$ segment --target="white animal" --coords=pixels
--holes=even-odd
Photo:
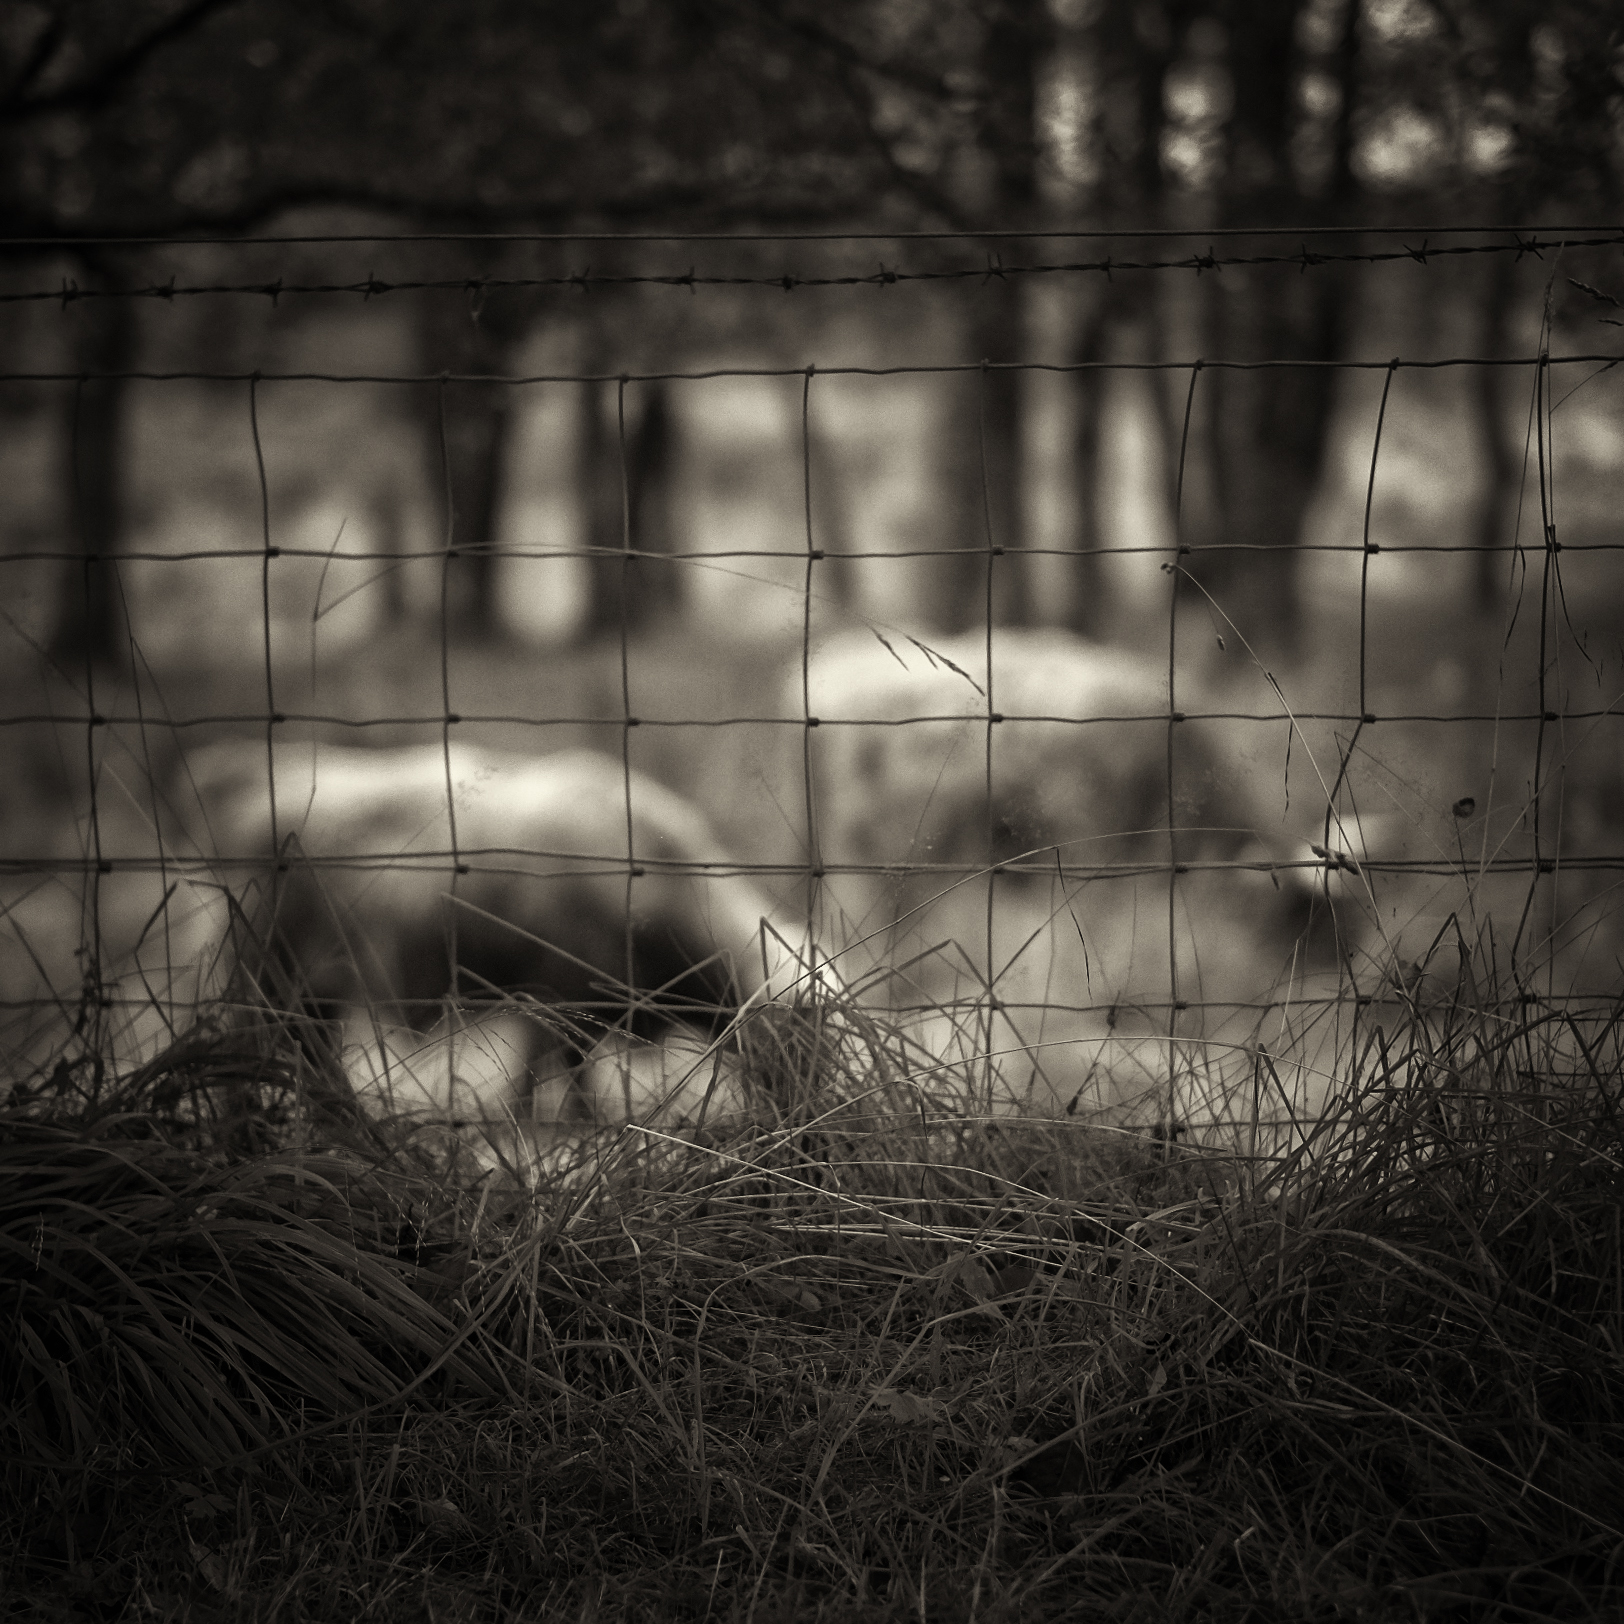
[[[682,797],[609,756],[579,749],[535,758],[465,744],[387,749],[280,745],[268,760],[264,744],[237,739],[190,754],[179,777],[176,802],[192,806],[198,845],[239,903],[240,961],[271,998],[296,995],[344,1024],[348,1066],[360,1092],[402,1097],[421,1111],[457,1116],[459,1096],[475,1115],[524,1109],[542,1119],[615,1115],[610,1074],[628,1044],[640,1054],[669,1032],[689,1051],[745,1002],[792,994],[804,984],[805,925],[783,918],[723,851],[701,813]],[[639,1085],[621,1090],[622,1116],[658,1103],[649,1075],[676,1067],[646,1057],[622,1067]]]
[[[1170,1095],[1170,1033],[1191,1041],[1222,1036],[1219,1020],[1168,1007],[1178,1001],[1232,1004],[1267,993],[1313,912],[1312,871],[1294,869],[1295,846],[1271,831],[1255,764],[1230,759],[1205,724],[1174,722],[1171,820],[1168,802],[1169,724],[1165,668],[1136,654],[1057,631],[996,630],[989,685],[984,632],[923,642],[854,630],[815,650],[808,675],[817,845],[834,914],[830,939],[847,982],[906,965],[889,983],[889,1002],[921,1011],[921,1030],[940,1053],[962,1053],[968,1043],[999,1055],[1003,1087],[1042,1109],[1116,1108],[1138,1102],[1162,1115],[1187,1109]],[[785,685],[788,709],[802,710],[800,670]]]

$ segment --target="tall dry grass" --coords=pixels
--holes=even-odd
[[[0,1580],[12,1616],[650,1618],[1604,1619],[1624,1607],[1624,1140],[1619,1116],[1624,1005],[1576,1007],[1535,998],[1468,943],[1458,977],[1339,1052],[1324,1113],[1285,1134],[1219,1137],[987,1115],[984,1067],[923,1052],[900,1025],[852,1002],[766,1017],[739,1039],[751,1108],[700,1127],[584,1129],[545,1150],[517,1134],[505,1163],[452,1129],[360,1113],[342,1075],[278,1020],[221,1016],[127,1076],[82,1055],[19,1082],[0,1121],[0,1290],[5,1500]]]

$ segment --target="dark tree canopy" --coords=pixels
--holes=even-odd
[[[820,218],[886,209],[930,190],[879,132],[903,102],[946,97],[943,82],[917,66],[915,33],[930,33],[925,7],[912,24],[889,8],[789,7],[733,3],[570,0],[541,9],[507,0],[432,0],[408,7],[343,0],[294,9],[264,0],[135,0],[14,6],[0,31],[0,139],[7,148],[9,234],[142,232],[244,227],[294,203],[347,202],[421,221],[553,228],[663,220],[685,224]]]

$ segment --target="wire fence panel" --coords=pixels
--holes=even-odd
[[[498,1087],[540,1097],[617,1045],[715,1037],[739,1003],[793,997],[809,980],[894,1023],[922,1083],[952,1073],[986,1107],[1188,1127],[1314,1109],[1403,1008],[1563,1006],[1581,1023],[1617,980],[1624,584],[1618,574],[1615,230],[1538,228],[1348,234],[1215,234],[1204,252],[1099,234],[1096,257],[1071,259],[1039,233],[996,243],[950,238],[595,239],[600,267],[441,274],[422,255],[485,251],[494,239],[277,238],[243,244],[123,243],[124,281],[47,287],[40,269],[74,248],[45,242],[0,285],[9,498],[0,571],[7,626],[0,995],[12,1074],[146,1058],[201,1014],[226,1023],[247,995],[328,1016],[351,1049],[504,1023]],[[1206,353],[1194,340],[1267,334],[1286,305],[1318,299],[1346,340],[1336,354]],[[1469,350],[1475,267],[1504,260],[1522,280],[1481,354]],[[994,311],[1017,356],[965,357]],[[822,301],[808,317],[764,316],[769,289]],[[448,305],[467,326],[437,351],[423,336]],[[402,268],[348,276],[354,243]],[[555,252],[557,239],[501,238],[503,252]]]

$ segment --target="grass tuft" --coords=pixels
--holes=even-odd
[[[121,1079],[64,1066],[21,1081],[0,1121],[0,1423],[8,1488],[0,1579],[16,1616],[307,1619],[374,1614],[407,1619],[1604,1619],[1624,1610],[1624,1151],[1619,1105],[1624,1006],[1584,1010],[1537,1001],[1466,954],[1456,982],[1415,991],[1343,1047],[1324,1114],[1264,1143],[1242,1123],[1201,1145],[1161,1132],[987,1114],[984,1066],[943,1067],[890,1018],[851,1003],[762,1011],[738,1040],[753,1107],[695,1128],[582,1128],[521,1167],[466,1157],[454,1132],[364,1118],[284,1024],[220,1021]]]

